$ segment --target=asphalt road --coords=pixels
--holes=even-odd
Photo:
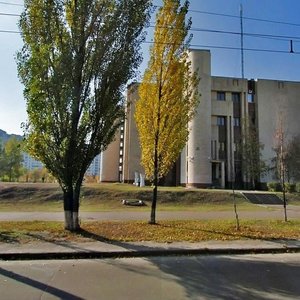
[[[176,211],[172,212],[162,211],[157,211],[157,220],[185,220],[189,219],[193,220],[198,219],[202,220],[217,219],[231,219],[235,218],[233,210],[231,211]],[[127,220],[148,220],[150,216],[150,208],[148,212],[128,211],[96,212],[80,212],[80,216],[81,220],[108,220],[112,221]],[[54,221],[64,221],[64,212],[0,212],[0,221],[25,221],[31,220]],[[250,211],[238,211],[240,219],[284,219],[284,214],[282,206],[276,206],[272,205],[270,208],[262,211],[248,210]],[[287,211],[288,219],[300,219],[300,206],[288,205]]]
[[[264,255],[225,256],[205,256],[141,258],[94,260],[42,261],[0,261],[0,283],[1,299],[10,300],[20,299],[24,300],[47,299],[103,299],[108,300],[125,299],[162,300],[208,299],[300,299],[300,254],[266,254]]]

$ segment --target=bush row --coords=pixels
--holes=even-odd
[[[300,182],[298,183],[285,183],[285,190],[290,193],[292,193],[296,192],[300,193]],[[267,185],[269,191],[276,192],[281,192],[282,190],[282,188],[281,183],[277,182],[269,182]]]

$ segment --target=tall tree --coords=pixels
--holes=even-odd
[[[198,96],[196,92],[196,87],[198,83],[198,79],[196,75],[191,72],[187,49],[190,38],[187,39],[188,31],[191,25],[191,20],[185,21],[189,5],[188,0],[181,6],[179,0],[164,0],[163,5],[159,10],[156,17],[156,23],[154,37],[154,44],[150,51],[150,59],[142,81],[139,87],[139,99],[136,104],[135,118],[139,134],[142,156],[141,160],[147,176],[154,184],[150,223],[155,225],[156,221],[155,217],[157,197],[157,189],[159,178],[163,176],[167,173],[178,157],[188,138],[188,123],[193,116],[196,107],[198,103]]]
[[[4,146],[3,157],[3,168],[4,166],[3,172],[8,178],[9,181],[18,180],[18,179],[21,175],[23,166],[22,165],[23,158],[21,142],[14,137],[12,137],[6,142]]]
[[[287,173],[287,177],[288,181],[292,180],[296,181],[300,181],[300,135],[297,135],[290,140],[287,145],[287,149],[286,153],[285,162]]]
[[[0,141],[0,177],[2,177],[4,173],[5,165],[4,154],[4,150],[1,138]]]
[[[285,126],[285,120],[284,116],[282,112],[280,112],[278,117],[277,124],[278,122],[274,137],[275,139],[275,146],[274,150],[276,153],[275,162],[277,170],[277,173],[280,180],[282,189],[283,197],[284,218],[286,222],[287,220],[287,212],[286,207],[287,203],[286,198],[286,184],[285,186],[287,170],[286,167],[287,144],[287,132]]]
[[[267,167],[265,162],[262,158],[262,153],[261,153],[264,148],[264,146],[259,140],[258,134],[254,125],[250,125],[249,120],[245,118],[243,126],[243,132],[242,138],[240,144],[240,149],[242,157],[243,169],[243,173],[246,178],[246,182],[251,184],[251,188],[255,189],[260,181],[260,177],[267,171]]]
[[[151,0],[55,0],[51,1],[41,0],[24,0],[25,9],[21,16],[20,25],[24,46],[17,56],[19,76],[25,87],[24,94],[27,102],[28,122],[25,126],[27,147],[31,155],[43,162],[46,167],[57,179],[62,189],[64,196],[65,228],[72,231],[79,229],[78,215],[80,190],[85,172],[95,156],[104,150],[112,140],[123,115],[122,91],[126,84],[134,75],[134,71],[141,62],[140,45],[144,38],[143,29],[149,17],[151,4]]]

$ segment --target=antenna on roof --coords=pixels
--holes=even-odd
[[[243,22],[243,7],[241,3],[240,5],[240,22],[241,38],[241,71],[242,79],[244,79],[244,39]]]
[[[290,53],[294,53],[293,46],[293,40],[290,40]]]

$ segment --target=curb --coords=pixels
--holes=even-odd
[[[296,253],[300,253],[300,247],[284,247],[278,248],[223,248],[213,249],[209,248],[197,249],[182,249],[152,250],[130,251],[115,251],[107,252],[95,251],[63,252],[54,252],[32,253],[0,253],[0,260],[10,261],[33,260],[58,260],[81,259],[95,259],[118,258],[135,258],[142,257],[175,256],[198,255],[235,255],[258,254],[273,254]]]

